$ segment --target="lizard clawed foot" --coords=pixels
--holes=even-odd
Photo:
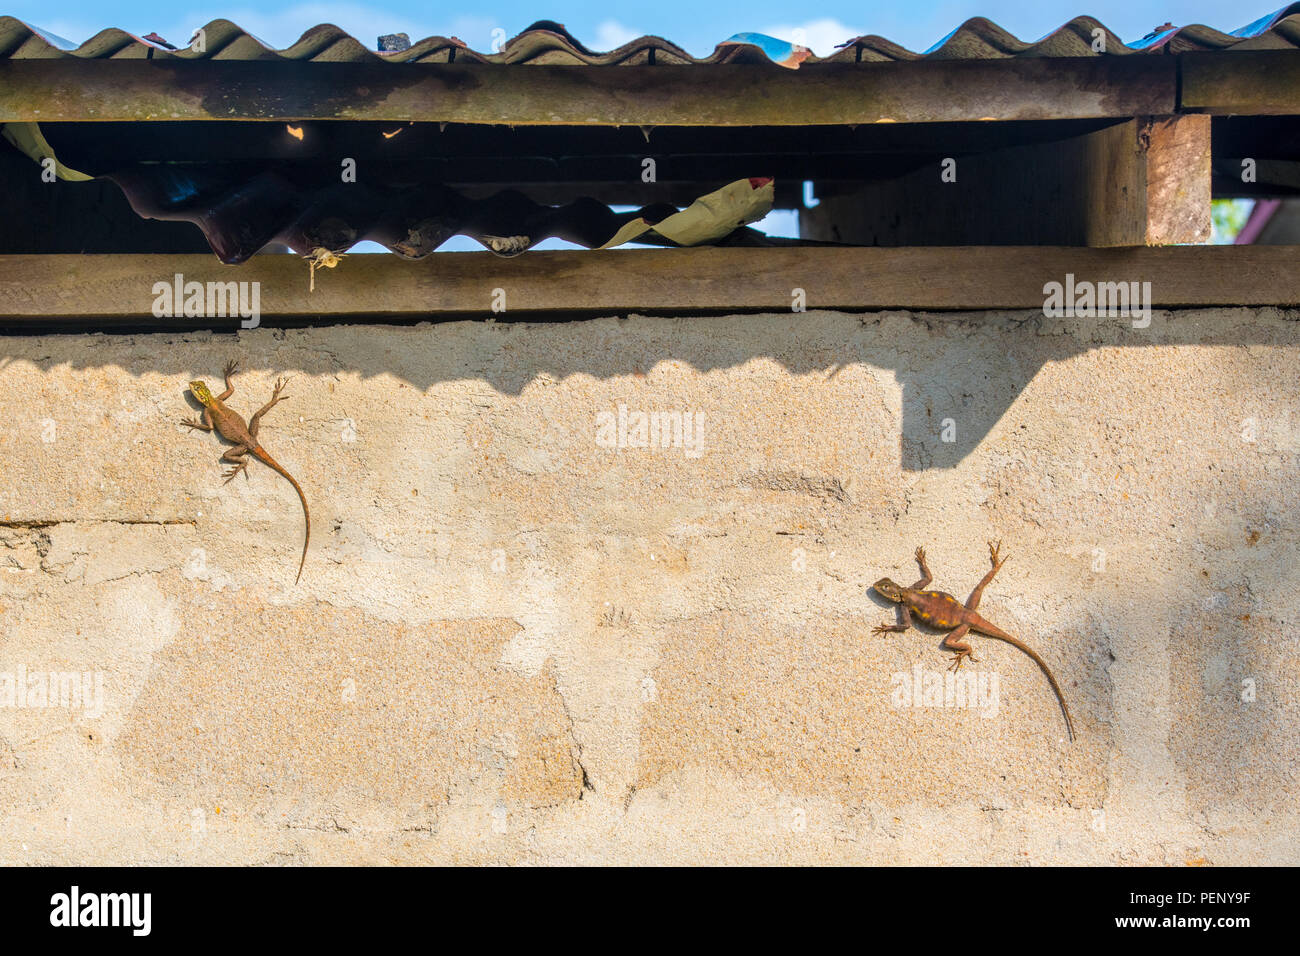
[[[915,549],[915,558],[918,563],[924,564],[926,559],[925,550],[923,546]]]
[[[177,423],[192,429],[206,430],[205,426],[197,419],[189,419],[187,420],[181,420]]]
[[[272,401],[287,399],[290,396],[280,396],[282,389],[287,385],[288,377],[277,378],[273,388]]]
[[[872,633],[878,635],[892,632],[894,627],[887,625],[878,625],[873,628]]]
[[[1000,567],[1009,557],[1000,558],[1000,549],[1001,541],[995,542],[989,541],[989,548],[991,564],[996,568]]]
[[[232,358],[226,365],[223,374],[225,378],[228,378],[234,374],[238,366],[238,361]]]
[[[247,462],[239,465],[233,465],[225,472],[223,472],[223,484],[227,484],[243,470],[246,480],[248,479],[247,468]]]
[[[977,659],[973,657],[973,653],[969,650],[961,651],[955,653],[948,668],[949,671],[959,671],[965,659],[969,658],[972,663],[978,663]]]

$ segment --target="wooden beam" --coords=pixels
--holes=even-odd
[[[1189,53],[1171,58],[1179,61],[1181,76],[1180,110],[1202,112],[1217,115],[1300,115],[1300,52],[1282,51],[1208,53]]]
[[[349,255],[333,270],[317,270],[315,292],[308,292],[308,266],[295,255],[261,255],[241,266],[225,267],[210,256],[115,255],[0,256],[0,327],[71,324],[235,328],[237,319],[153,318],[154,285],[182,273],[186,282],[258,282],[262,321],[433,319],[441,315],[498,318],[631,312],[790,311],[795,289],[803,289],[808,309],[1041,309],[1045,302],[1044,285],[1074,276],[1076,282],[1151,282],[1152,307],[1300,305],[1300,278],[1292,250],[1282,247],[1228,246],[1177,246],[1127,249],[1038,247],[860,248],[855,247],[717,248],[616,251],[534,251],[509,260],[482,253],[444,253],[411,263],[390,255]],[[491,312],[497,289],[504,290],[506,313]]]
[[[1144,117],[1083,137],[1087,146],[1083,204],[1086,244],[1101,247],[1206,242],[1211,235],[1211,119],[1204,115]]]
[[[868,184],[854,193],[832,198],[801,212],[801,235],[807,238],[872,245],[1082,245],[1108,247],[1205,242],[1211,232],[1211,119],[1203,114],[1136,118],[1076,137],[1051,142],[1016,146],[955,158],[946,170],[939,159],[903,176]]]
[[[1131,56],[807,65],[797,71],[749,65],[589,67],[215,61],[37,59],[0,61],[0,121],[369,120],[528,125],[671,125],[692,126],[805,125],[1103,118],[1174,112],[1177,71],[1169,56]]]

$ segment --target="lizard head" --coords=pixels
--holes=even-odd
[[[873,589],[883,597],[893,602],[898,603],[902,601],[902,588],[891,579],[887,577],[879,580],[873,585]]]
[[[206,407],[210,406],[214,402],[214,397],[205,382],[198,380],[194,380],[189,383],[189,388],[191,392],[198,401]]]

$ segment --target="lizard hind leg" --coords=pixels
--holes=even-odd
[[[223,473],[224,483],[228,483],[242,471],[247,481],[248,450],[245,446],[240,445],[228,449],[220,458],[233,464]]]
[[[979,661],[973,657],[972,647],[969,642],[963,639],[969,630],[969,625],[961,624],[947,635],[942,643],[943,647],[955,652],[948,669],[954,671],[959,671],[965,659],[969,658],[973,664]]]

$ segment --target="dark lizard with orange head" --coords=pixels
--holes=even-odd
[[[883,597],[901,605],[900,624],[875,626],[873,633],[904,632],[913,626],[913,614],[922,623],[936,630],[949,632],[942,643],[944,647],[955,652],[949,670],[959,670],[966,657],[976,663],[969,641],[963,640],[969,631],[1005,641],[1021,650],[1037,663],[1046,676],[1060,704],[1071,742],[1074,738],[1070,712],[1055,677],[1043,659],[1030,647],[986,620],[976,612],[984,590],[1008,558],[999,556],[1000,544],[990,542],[989,547],[992,567],[975,588],[964,606],[953,596],[945,592],[926,589],[933,579],[927,565],[924,548],[917,547],[915,555],[923,576],[911,587],[904,587],[885,577],[876,582],[872,588]]]

